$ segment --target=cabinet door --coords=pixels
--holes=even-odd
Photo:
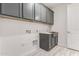
[[[46,11],[46,19],[48,24],[53,24],[53,12],[48,9]]]
[[[20,8],[18,3],[2,3],[1,6],[1,14],[13,16],[15,16],[19,17],[19,8]]]
[[[32,3],[23,3],[23,18],[30,19],[34,19],[34,4]]]
[[[19,6],[20,7],[19,10],[19,16],[21,19],[23,15],[22,14],[23,10],[22,12],[22,3],[20,3]]]
[[[41,34],[40,32],[39,42],[40,48],[41,48],[47,51],[49,50],[49,34]]]
[[[46,7],[45,7],[42,5],[40,5],[41,10],[40,14],[41,12],[41,21],[46,23]]]
[[[54,12],[50,11],[50,24],[53,25],[54,23]]]
[[[51,22],[50,15],[50,10],[48,8],[46,11],[46,19],[48,24],[52,23]]]
[[[41,16],[40,18],[41,14],[40,16],[41,12],[40,14],[41,10],[40,12],[41,7],[40,9],[40,4],[36,3],[35,6],[35,20],[37,21],[41,21]]]

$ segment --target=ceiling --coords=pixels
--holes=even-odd
[[[55,7],[62,5],[67,5],[71,3],[44,3],[44,5],[51,9],[53,9]]]

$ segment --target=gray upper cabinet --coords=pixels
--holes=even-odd
[[[20,8],[18,3],[2,3],[1,6],[1,14],[13,16],[15,16],[19,17],[19,12],[20,14],[19,9]]]
[[[40,9],[41,11],[40,4],[36,3],[35,3],[35,20],[37,21],[41,21],[41,12]]]
[[[54,18],[53,15],[54,17],[52,10],[51,12],[48,8],[46,11],[46,17],[47,23],[53,25],[54,19]]]
[[[50,11],[50,24],[53,25],[54,23],[54,12]]]
[[[35,5],[35,21],[38,21],[43,22],[49,24],[51,24],[52,26],[53,22],[53,11],[52,11],[44,6],[44,5],[37,3]]]
[[[23,18],[30,19],[34,19],[34,4],[32,3],[23,3]]]
[[[41,21],[46,23],[46,7],[45,7],[42,5],[40,5],[41,10],[40,14],[41,12]]]
[[[29,20],[34,21],[32,20],[38,21],[49,24],[53,25],[54,19],[54,12],[52,11],[48,8],[42,4],[40,3],[1,3],[0,6],[1,6],[0,9],[0,13],[4,15],[10,16],[14,16],[18,17]]]

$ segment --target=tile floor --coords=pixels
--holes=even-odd
[[[72,50],[58,46],[54,47],[52,50],[48,51],[48,52],[42,49],[37,49],[37,51],[35,51],[28,56],[79,56],[79,52],[77,51]]]

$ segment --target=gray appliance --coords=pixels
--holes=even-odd
[[[58,33],[56,32],[52,32],[51,34],[41,33],[38,35],[40,36],[39,39],[40,37],[39,42],[39,47],[47,51],[49,51],[50,50],[58,44]]]

